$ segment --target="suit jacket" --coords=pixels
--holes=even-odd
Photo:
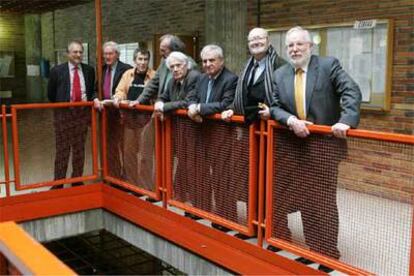
[[[352,79],[342,68],[338,60],[332,57],[321,57],[312,55],[306,76],[306,120],[322,125],[333,125],[338,122],[346,124],[354,128],[358,126],[360,115],[360,105],[362,97],[359,87]],[[293,115],[297,116],[294,95],[294,86],[295,70],[291,64],[287,64],[275,71],[273,80],[274,88],[273,95],[274,99],[271,108],[271,114],[273,118],[281,123],[286,125],[289,117]]]
[[[201,74],[195,88],[194,93],[188,95],[189,104],[200,103],[200,115],[204,116],[212,114],[221,112],[229,105],[233,102],[235,91],[237,84],[238,77],[233,73],[224,67],[223,69],[214,81],[208,104],[206,101],[209,78],[208,74]]]
[[[125,71],[132,68],[132,66],[128,64],[118,61],[115,71],[114,78],[113,78],[111,95],[114,95],[117,87],[121,79],[121,78]],[[108,66],[106,64],[103,66],[102,77],[102,86],[104,81],[106,71]]]
[[[174,111],[172,110],[187,108],[188,104],[188,100],[187,95],[195,93],[196,84],[200,75],[198,71],[193,69],[189,69],[187,74],[180,86],[178,84],[173,78],[169,81],[167,89],[164,93],[159,96],[158,100],[164,101],[164,112]]]
[[[164,59],[163,59],[160,64],[156,71],[155,75],[144,89],[144,90],[138,98],[138,102],[142,104],[150,104],[152,100],[156,98],[161,95],[164,91],[164,87],[169,84],[166,83],[169,70]],[[188,57],[193,66],[192,69],[197,69],[197,65],[195,61],[190,57]]]
[[[68,63],[67,62],[56,66],[51,69],[49,78],[48,87],[48,98],[50,102],[71,102],[70,95],[70,76]],[[81,63],[81,68],[84,76],[86,93],[87,99],[89,101],[93,100],[95,93],[95,73],[94,68],[88,65]]]

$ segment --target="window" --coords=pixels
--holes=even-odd
[[[137,42],[135,43],[133,43],[119,44],[120,54],[120,61],[132,65],[130,66],[134,66],[133,54],[136,48],[137,49],[139,47],[139,43]]]

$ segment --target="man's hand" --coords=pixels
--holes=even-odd
[[[190,119],[199,123],[203,122],[202,121],[202,117],[199,114],[199,104],[192,104],[188,107],[188,111],[187,114]]]
[[[335,137],[345,139],[347,135],[347,130],[351,129],[350,128],[350,126],[342,123],[337,123],[331,127],[332,130]]]
[[[265,104],[262,104],[258,106],[262,109],[258,112],[261,118],[261,119],[266,120],[268,120],[270,117],[270,111],[269,107]]]
[[[234,115],[234,111],[230,109],[229,110],[223,111],[221,114],[222,121],[223,120],[227,122],[230,122],[233,115]]]
[[[154,115],[160,118],[161,121],[165,120],[164,119],[164,113],[163,115],[164,109],[163,109],[164,107],[164,103],[161,101],[159,101],[154,104]]]
[[[310,133],[309,128],[308,130],[307,125],[311,125],[314,123],[304,120],[300,120],[297,118],[293,116],[289,118],[287,123],[290,129],[294,131],[295,135],[301,138],[303,138],[307,137]]]
[[[140,104],[138,100],[133,100],[135,101],[129,101],[129,105],[128,103],[129,108],[134,108],[135,106]]]
[[[115,97],[113,99],[113,106],[117,108],[121,107],[119,106],[120,102],[119,98]]]
[[[103,108],[103,104],[98,100],[100,99],[96,98],[93,100],[94,106],[94,108],[99,110],[100,112]]]

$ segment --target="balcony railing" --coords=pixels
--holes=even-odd
[[[413,234],[414,152],[414,136],[351,129],[346,140],[333,139],[328,126],[310,126],[311,136],[305,139],[296,138],[290,131],[273,121],[261,121],[249,126],[245,125],[242,117],[235,116],[230,124],[221,121],[217,115],[206,118],[202,124],[190,121],[183,110],[175,112],[162,121],[152,116],[152,106],[139,106],[133,110],[122,104],[120,110],[107,106],[98,118],[91,104],[61,104],[12,105],[10,115],[2,108],[3,149],[5,160],[4,182],[8,198],[14,186],[16,191],[55,185],[99,180],[100,176],[107,183],[161,202],[163,208],[175,207],[251,237],[257,237],[257,246],[262,247],[265,242],[328,266],[344,273],[357,274],[392,274],[405,275],[414,273]],[[56,161],[55,152],[59,147],[56,137],[56,110],[68,110],[73,113],[87,112],[88,120],[81,119],[77,122],[65,121],[75,127],[88,123],[86,155],[83,175],[57,179],[52,169],[67,160]],[[11,119],[14,176],[10,176],[7,120]],[[98,137],[102,138],[100,155],[98,149]],[[332,252],[337,245],[340,253]],[[101,170],[97,164],[100,156]]]

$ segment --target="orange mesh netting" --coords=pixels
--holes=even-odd
[[[271,208],[272,220],[271,236],[303,246],[313,251],[335,258],[352,265],[378,274],[401,275],[408,275],[413,210],[411,201],[414,185],[414,146],[410,145],[357,138],[338,139],[331,136],[314,134],[305,139],[297,138],[291,131],[274,129],[273,156],[272,204]]]
[[[245,225],[248,212],[249,178],[249,127],[240,124],[206,120],[201,124],[194,123],[190,119],[181,117],[172,117],[173,154],[173,199],[209,212],[236,223]]]
[[[152,113],[148,112],[126,109],[107,108],[107,130],[106,134],[107,144],[108,175],[144,189],[151,191],[155,191],[155,128],[154,119],[151,118]]]
[[[69,108],[22,109],[17,110],[18,147],[20,179],[21,185],[25,185],[67,178],[91,175],[93,174],[92,164],[91,141],[91,107],[71,107]]]

